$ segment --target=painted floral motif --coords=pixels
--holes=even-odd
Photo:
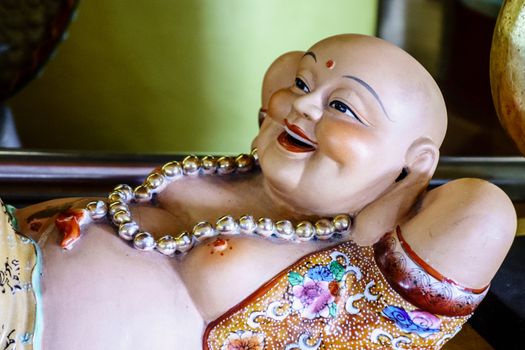
[[[306,275],[310,278],[310,279],[318,281],[323,281],[330,282],[334,280],[334,277],[332,273],[328,267],[319,265],[309,269]]]
[[[293,293],[293,297],[292,309],[301,311],[301,317],[311,319],[315,318],[319,316],[326,318],[330,316],[330,307],[333,303],[335,299],[333,295],[330,292],[329,287],[329,283],[324,281],[316,281],[305,276],[303,284],[294,286],[292,289]]]
[[[22,287],[20,283],[20,262],[16,259],[12,259],[6,258],[3,268],[0,268],[0,290],[3,295],[8,291],[14,294],[18,291],[22,290]]]
[[[256,333],[251,331],[240,330],[230,334],[222,346],[220,350],[264,350],[264,335],[260,333]]]
[[[292,303],[292,309],[300,312],[302,318],[313,319],[319,317],[325,318],[337,316],[337,300],[339,296],[340,283],[345,273],[344,267],[337,261],[333,260],[329,265],[317,265],[311,268],[303,275],[293,271],[288,274],[288,280],[290,284],[293,298]]]
[[[441,319],[434,315],[428,312],[420,310],[416,310],[408,312],[401,308],[394,306],[387,306],[382,312],[384,316],[395,322],[396,326],[400,328],[403,331],[409,333],[415,333],[424,338],[430,335],[440,331]]]

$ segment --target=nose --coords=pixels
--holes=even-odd
[[[323,100],[321,94],[316,92],[312,92],[301,96],[296,99],[293,104],[293,108],[300,114],[305,118],[310,119],[314,121],[318,121],[322,117],[323,113]]]

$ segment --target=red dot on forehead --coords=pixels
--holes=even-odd
[[[334,61],[330,59],[330,61],[329,59],[326,63],[326,67],[330,69],[331,69],[335,66],[335,62]]]

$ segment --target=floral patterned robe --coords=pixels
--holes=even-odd
[[[390,232],[373,247],[361,247],[350,241],[326,250],[308,255],[278,275],[241,303],[209,325],[204,336],[203,345],[204,349],[223,350],[299,349],[304,350],[329,349],[439,349],[460,330],[472,311],[459,302],[467,296],[474,308],[486,293],[486,289],[479,291],[464,290],[450,280],[431,275],[427,270],[428,266],[419,266],[416,260],[402,249],[402,239]],[[448,315],[440,315],[427,311],[431,309],[445,310]],[[415,306],[408,298],[416,301]]]

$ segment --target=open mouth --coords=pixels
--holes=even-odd
[[[293,124],[289,124],[287,120],[285,120],[285,125],[284,130],[278,137],[278,141],[285,149],[289,151],[298,153],[315,151],[316,147],[316,143],[308,138],[300,128]]]

